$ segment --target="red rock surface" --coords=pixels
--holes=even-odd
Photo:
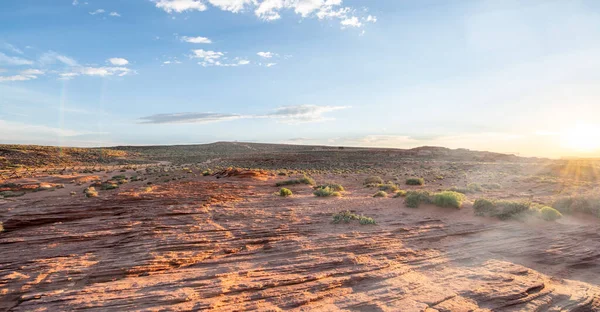
[[[13,200],[0,201],[0,214],[6,230],[0,234],[0,311],[59,311],[83,309],[103,311],[215,310],[222,311],[257,310],[274,311],[282,310],[437,311],[600,311],[600,234],[598,223],[566,218],[559,223],[526,224],[476,218],[468,206],[460,211],[423,206],[417,210],[404,207],[400,198],[371,198],[372,190],[366,189],[354,179],[341,180],[348,191],[342,198],[314,198],[311,187],[304,185],[290,186],[295,195],[289,198],[276,197],[274,182],[232,178],[192,177],[148,187],[143,182],[124,185],[118,190],[101,192],[98,198],[85,198],[75,184],[47,194],[35,193]],[[378,225],[331,224],[332,214],[342,210],[350,210],[373,217]],[[78,196],[68,195],[75,189]]]

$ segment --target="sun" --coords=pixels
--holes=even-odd
[[[568,129],[562,133],[561,137],[561,141],[563,146],[570,149],[579,151],[586,152],[594,151],[600,149],[600,126],[596,125],[588,124],[577,124],[572,128]]]

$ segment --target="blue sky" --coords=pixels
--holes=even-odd
[[[600,156],[600,134],[600,4],[596,1],[516,1],[280,0],[7,0],[0,2],[0,133],[0,143],[25,143],[54,145],[93,146],[207,143],[215,141],[236,141],[393,147],[405,148],[432,145],[516,153],[529,156]]]

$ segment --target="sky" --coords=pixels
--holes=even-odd
[[[428,145],[558,158],[569,156],[600,158],[600,2],[571,0],[457,0],[188,0],[2,0],[0,8],[0,143],[10,143],[92,147],[123,145],[187,144],[234,141],[322,145],[409,148]]]

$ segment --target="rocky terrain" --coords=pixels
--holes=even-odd
[[[226,156],[205,155],[187,165],[175,166],[169,158],[158,166],[89,171],[75,170],[2,180],[3,189],[25,195],[0,199],[0,220],[4,228],[0,235],[0,311],[129,310],[146,311],[183,310],[412,311],[600,311],[600,219],[578,214],[566,215],[557,221],[529,220],[502,220],[474,215],[473,203],[477,198],[522,199],[548,204],[557,196],[597,190],[597,183],[591,176],[573,175],[559,162],[515,158],[509,156],[428,149],[432,153],[397,151],[373,151],[370,157],[368,150],[290,151],[286,145],[279,152],[250,154],[245,159],[233,152]],[[462,209],[449,209],[423,203],[418,209],[408,208],[404,197],[373,198],[374,188],[364,186],[365,179],[376,173],[406,190],[441,190],[470,183],[497,183],[501,187],[468,194]],[[303,177],[306,173],[319,184],[336,183],[345,186],[341,197],[316,197],[312,185],[296,184],[287,186],[294,194],[288,197],[279,196],[275,183]],[[372,218],[377,224],[333,223],[335,214],[345,211]],[[255,162],[264,170],[220,169],[216,163]],[[405,178],[413,176],[424,177],[425,186],[404,185]],[[97,196],[85,195],[91,185],[98,191]],[[131,150],[127,155],[144,155],[143,151]],[[319,159],[339,159],[323,165]],[[477,158],[492,155],[494,160]]]

